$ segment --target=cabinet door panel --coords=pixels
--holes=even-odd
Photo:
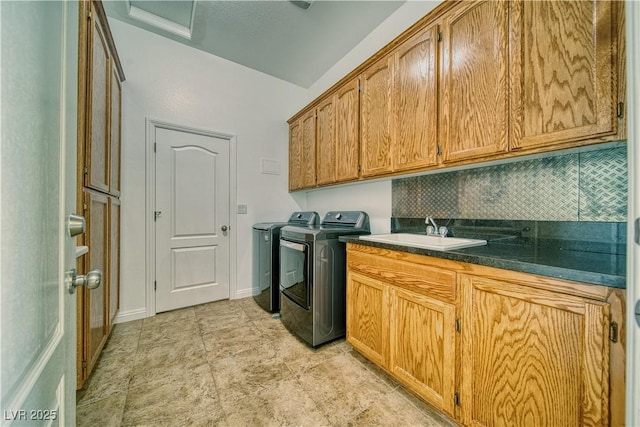
[[[395,142],[394,159],[394,171],[400,171],[435,165],[437,161],[437,109],[438,101],[436,67],[437,45],[437,31],[436,26],[432,26],[403,44],[396,53],[395,84],[393,93]]]
[[[391,96],[393,87],[393,57],[389,56],[381,59],[362,74],[361,123],[361,142],[362,176],[372,176],[392,172],[393,126],[392,100]]]
[[[360,109],[359,100],[359,79],[356,78],[337,91],[335,99],[336,150],[336,174],[335,178],[336,182],[348,181],[357,179],[359,175],[360,157],[360,130],[359,113]]]
[[[608,386],[609,346],[607,336],[609,324],[609,306],[603,303],[473,276],[461,276],[463,313],[462,330],[462,401],[464,421],[467,425],[599,425],[608,423]]]
[[[120,200],[114,197],[109,197],[109,236],[110,240],[109,251],[109,311],[109,331],[113,328],[114,321],[119,309],[120,295]]]
[[[301,138],[302,142],[301,149],[301,184],[302,188],[310,188],[316,186],[316,113],[314,109],[301,118]]]
[[[347,283],[347,342],[375,363],[383,367],[387,367],[389,344],[389,308],[388,285],[377,280],[349,271]]]
[[[86,161],[87,171],[85,185],[105,192],[109,191],[108,163],[109,147],[109,125],[108,118],[110,106],[109,101],[110,96],[109,87],[109,81],[111,73],[111,66],[109,52],[104,32],[99,20],[94,18],[90,29],[91,33],[90,52],[89,58],[91,65],[89,76],[89,102],[90,114],[87,128],[88,132],[87,136]]]
[[[289,191],[299,190],[302,186],[301,181],[301,167],[302,153],[301,126],[299,120],[290,125],[289,132]]]
[[[614,77],[616,69],[614,51],[617,32],[614,23],[616,2],[600,1],[520,1],[512,3],[512,24],[512,107],[511,128],[513,149],[550,145],[557,143],[616,133],[615,111],[617,102]]]
[[[327,184],[335,182],[336,164],[336,134],[335,121],[336,117],[335,112],[335,98],[331,96],[326,100],[318,105],[317,110],[317,148],[316,150],[317,184]]]
[[[423,397],[439,408],[453,415],[454,411],[455,375],[455,306],[420,295],[394,288],[391,292],[392,307],[390,317],[393,321],[390,332],[390,371]]]
[[[508,23],[508,2],[501,0],[464,3],[461,7],[446,18],[443,27],[443,63],[442,136],[444,143],[444,162],[483,157],[508,151],[507,117],[508,113],[508,56],[509,52]]]
[[[109,179],[110,189],[110,193],[116,196],[120,196],[121,154],[121,92],[120,79],[117,73],[116,67],[112,60],[111,87],[111,96],[110,100],[111,104],[110,121],[110,155],[109,162],[110,174]]]
[[[109,266],[108,262],[109,250],[109,219],[108,196],[90,191],[85,191],[85,203],[88,207],[85,213],[86,223],[85,241],[89,248],[88,259],[84,264],[86,270],[84,274],[91,270],[98,269],[102,272],[102,284],[97,288],[92,290],[84,289],[85,305],[84,315],[86,351],[86,358],[88,365],[87,372],[91,372],[108,335],[108,315],[107,311],[109,282]]]

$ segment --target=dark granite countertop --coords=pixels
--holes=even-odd
[[[528,273],[593,284],[619,288],[626,288],[626,258],[624,250],[620,250],[614,245],[554,239],[541,239],[522,237],[501,237],[494,239],[479,237],[488,241],[488,245],[447,251],[440,251],[362,240],[352,236],[340,237],[340,241],[434,257]]]

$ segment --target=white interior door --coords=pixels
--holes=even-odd
[[[230,253],[229,224],[229,140],[183,129],[155,127],[156,171],[155,183],[156,193],[155,221],[156,251],[156,313],[188,306],[229,298],[229,257]]]
[[[75,266],[75,239],[66,235],[66,216],[75,210],[76,159],[78,4],[74,2],[10,2],[0,1],[2,106],[1,121],[1,259],[0,326],[1,348],[1,425],[75,425],[75,363],[76,313],[75,296],[68,292],[65,283],[65,272]]]

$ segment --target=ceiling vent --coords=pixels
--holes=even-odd
[[[163,1],[139,0],[127,0],[128,9],[128,13],[130,17],[139,21],[179,36],[189,40],[191,39],[195,10],[195,0],[185,1],[177,1],[173,0]]]
[[[299,7],[305,10],[309,9],[313,3],[315,1],[313,0],[306,0],[308,1],[300,0],[290,0],[290,2]]]

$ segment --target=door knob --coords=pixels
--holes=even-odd
[[[77,275],[75,267],[67,272],[68,289],[70,294],[74,294],[77,287],[81,286],[85,286],[89,289],[95,289],[99,287],[102,282],[103,274],[101,270],[97,269],[92,270],[85,275]]]
[[[226,225],[223,225],[221,228],[222,231],[225,232],[229,229],[228,228]]]

